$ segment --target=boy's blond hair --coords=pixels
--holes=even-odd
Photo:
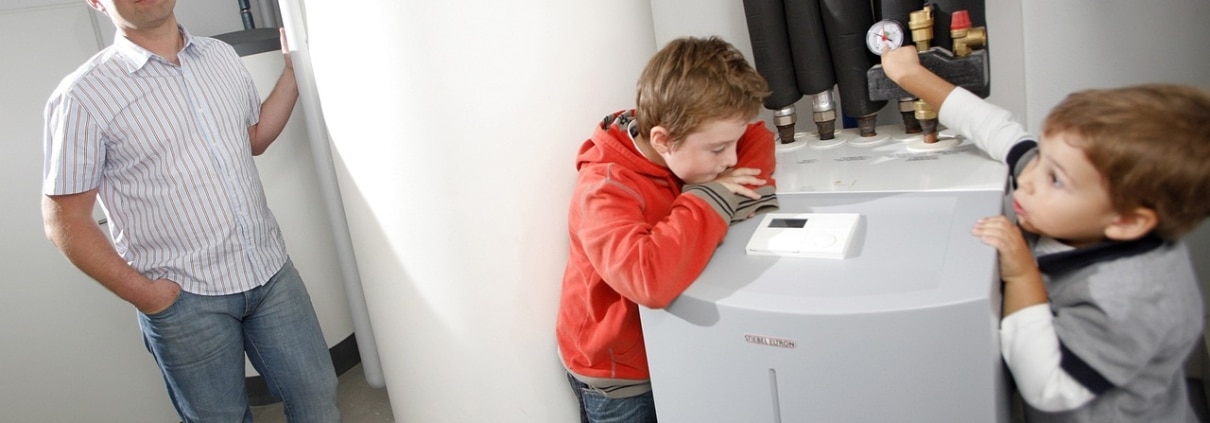
[[[1166,240],[1175,240],[1195,228],[1210,212],[1210,94],[1194,87],[1174,85],[1152,84],[1113,89],[1081,91],[1070,95],[1051,111],[1043,125],[1043,135],[1065,133],[1074,136],[1074,146],[1081,149],[1106,182],[1113,207],[1121,213],[1141,206],[1157,212],[1158,221],[1154,232]]]
[[[742,118],[749,121],[758,114],[769,91],[767,83],[752,67],[735,47],[717,37],[702,38],[686,37],[671,41],[650,59],[639,79],[637,86],[636,113],[638,129],[646,137],[655,126],[666,128],[674,145],[708,121],[716,119]]]

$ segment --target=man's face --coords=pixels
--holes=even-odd
[[[157,27],[169,22],[172,18],[176,0],[86,0],[93,8],[104,13],[110,17],[116,27],[123,30],[139,30]]]

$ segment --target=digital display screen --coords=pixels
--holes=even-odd
[[[808,219],[804,218],[775,218],[770,221],[768,227],[773,228],[803,228],[807,222]]]

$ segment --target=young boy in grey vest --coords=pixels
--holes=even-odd
[[[1144,85],[1114,89],[1081,91],[1068,96],[1045,117],[1040,138],[1030,135],[1002,109],[948,83],[920,65],[914,47],[886,51],[882,59],[887,75],[902,87],[938,108],[940,122],[971,140],[992,157],[1007,164],[1012,174],[1012,219],[1006,216],[987,217],[976,224],[972,233],[998,250],[1003,291],[1001,349],[1024,403],[1029,422],[1197,422],[1188,402],[1183,365],[1196,343],[1201,340],[1203,305],[1187,249],[1179,239],[1198,225],[1210,211],[1210,95],[1197,88],[1173,85]]]

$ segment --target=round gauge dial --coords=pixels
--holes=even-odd
[[[867,48],[873,53],[877,55],[881,55],[885,49],[894,49],[903,45],[905,36],[903,28],[898,22],[889,19],[880,21],[871,26],[866,35],[866,40]]]

